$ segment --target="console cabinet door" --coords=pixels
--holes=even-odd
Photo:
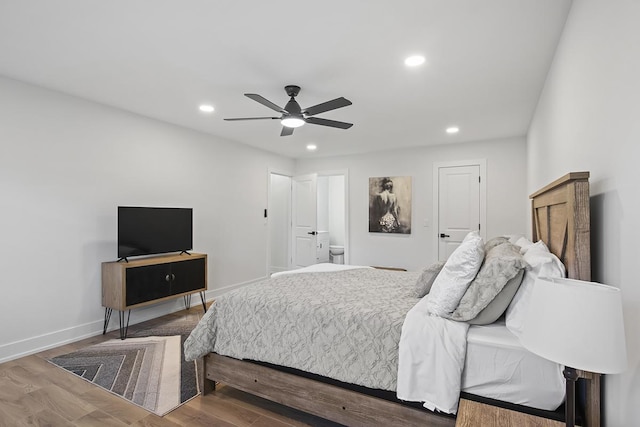
[[[171,264],[160,264],[130,268],[126,268],[126,305],[129,306],[166,297],[172,295],[171,288]]]
[[[172,281],[171,286],[171,294],[174,295],[205,288],[206,284],[206,280],[205,276],[206,272],[206,258],[199,258],[192,260],[177,262],[171,264]]]

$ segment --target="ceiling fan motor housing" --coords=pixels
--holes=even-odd
[[[301,88],[299,86],[295,85],[287,85],[286,87],[285,85],[285,90],[288,96],[292,97],[296,97],[299,93]]]

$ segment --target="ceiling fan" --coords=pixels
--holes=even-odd
[[[258,94],[246,93],[245,96],[283,114],[279,117],[228,118],[223,120],[231,121],[268,119],[275,120],[280,120],[283,127],[280,136],[288,136],[293,134],[294,128],[302,126],[306,123],[332,127],[343,129],[347,129],[353,126],[353,124],[344,122],[314,117],[317,114],[352,105],[352,102],[342,97],[307,108],[303,110],[295,99],[300,91],[300,87],[295,85],[287,85],[285,90],[290,99],[284,108],[277,105]]]

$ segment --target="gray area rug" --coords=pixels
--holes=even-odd
[[[183,352],[183,342],[195,325],[193,321],[177,319],[158,326],[142,330],[130,331],[126,340],[114,339],[50,359],[50,362],[80,377],[160,416],[167,413],[200,394],[197,378],[197,369],[196,362],[185,362]]]

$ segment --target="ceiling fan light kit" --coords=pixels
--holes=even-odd
[[[305,123],[304,119],[300,117],[286,117],[281,120],[281,124],[286,127],[293,128],[302,127]]]
[[[257,94],[246,93],[245,96],[275,111],[281,113],[281,117],[262,117],[240,118],[228,118],[223,120],[231,121],[268,119],[273,120],[280,119],[283,128],[280,136],[288,136],[293,134],[293,129],[302,126],[306,123],[343,129],[348,129],[354,125],[349,123],[332,120],[313,117],[318,114],[347,106],[352,105],[352,102],[343,97],[338,98],[307,108],[303,110],[295,99],[300,91],[300,87],[296,85],[286,85],[285,90],[290,99],[283,108],[261,96]]]

